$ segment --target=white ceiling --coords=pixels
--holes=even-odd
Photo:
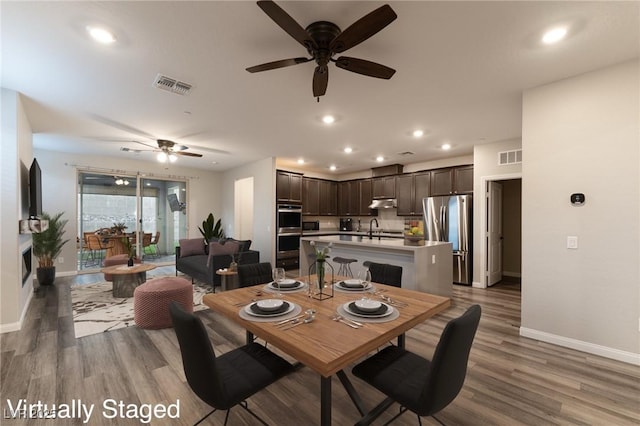
[[[517,138],[521,136],[521,97],[524,90],[640,56],[640,2],[389,2],[399,17],[386,28],[344,54],[384,64],[398,70],[391,80],[380,80],[351,73],[331,65],[327,94],[316,103],[311,90],[314,62],[255,74],[247,73],[244,68],[270,61],[307,55],[304,49],[259,9],[255,2],[236,1],[222,2],[1,2],[2,87],[24,93],[36,148],[156,161],[153,153],[120,152],[120,148],[145,149],[133,140],[152,144],[154,138],[166,138],[191,147],[191,151],[204,154],[204,158],[179,158],[180,165],[220,171],[272,156],[292,166],[300,156],[308,162],[303,169],[327,174],[329,163],[338,165],[337,175],[391,163],[412,163],[470,154],[474,144]],[[377,2],[280,2],[280,6],[304,27],[317,20],[329,20],[343,29],[383,3]],[[158,72],[194,85],[191,95],[181,96],[151,87]],[[84,29],[89,23],[111,27],[118,40],[113,46],[101,46],[89,39]],[[569,37],[558,45],[543,47],[538,40],[544,30],[559,24],[569,25]],[[338,117],[334,124],[326,127],[320,119],[327,112]],[[425,129],[426,135],[418,140],[410,135],[415,128]],[[445,140],[454,146],[448,153],[438,149]],[[347,144],[355,150],[349,156],[341,151]],[[373,161],[376,155],[386,156],[383,164]],[[398,155],[409,150],[410,156]]]

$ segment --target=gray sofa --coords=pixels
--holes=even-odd
[[[213,255],[207,267],[207,261],[209,257],[208,253],[181,256],[181,249],[178,245],[175,252],[176,260],[176,277],[179,271],[189,276],[194,280],[209,284],[214,288],[221,285],[221,276],[216,274],[217,269],[228,268],[232,260],[232,256],[227,254]],[[260,259],[260,255],[259,251],[248,249],[250,245],[251,241],[239,241],[240,245],[240,251],[236,256],[238,260],[238,264],[246,264],[259,263]]]

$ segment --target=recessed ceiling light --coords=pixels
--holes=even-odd
[[[330,165],[329,169],[332,171],[334,171],[338,168],[334,165]]]
[[[376,159],[377,162],[381,162],[384,161],[384,157],[382,156],[377,156]]]
[[[323,117],[322,120],[325,124],[330,124],[334,123],[335,119],[334,116],[330,115],[327,115]]]
[[[103,28],[99,27],[87,26],[86,28],[91,37],[96,41],[103,44],[110,44],[115,42],[116,40],[115,36],[109,31]]]
[[[304,162],[304,159],[301,158],[297,160],[297,163],[301,165],[304,164],[305,160]]]
[[[417,138],[419,138],[423,136],[424,134],[423,130],[418,130],[420,129],[413,131],[413,136]]]
[[[545,33],[542,38],[542,42],[545,44],[553,44],[558,42],[565,38],[567,34],[567,28],[563,27],[559,27],[550,30]]]
[[[444,143],[446,144],[441,145],[441,149],[444,150],[449,150],[451,147],[452,146],[448,143]]]
[[[345,147],[344,150],[344,152],[348,154],[352,152],[353,151],[351,147]]]

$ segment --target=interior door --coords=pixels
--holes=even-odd
[[[502,279],[502,251],[503,247],[502,224],[502,184],[494,181],[489,181],[487,184],[487,233],[486,237],[487,247],[486,254],[487,252],[487,285],[490,286],[495,284]]]

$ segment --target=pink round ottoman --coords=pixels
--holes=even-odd
[[[150,280],[136,288],[134,292],[134,319],[137,326],[148,329],[158,329],[172,327],[172,323],[169,311],[169,306],[172,301],[179,302],[187,312],[193,312],[193,288],[191,282],[181,277],[164,277]]]

